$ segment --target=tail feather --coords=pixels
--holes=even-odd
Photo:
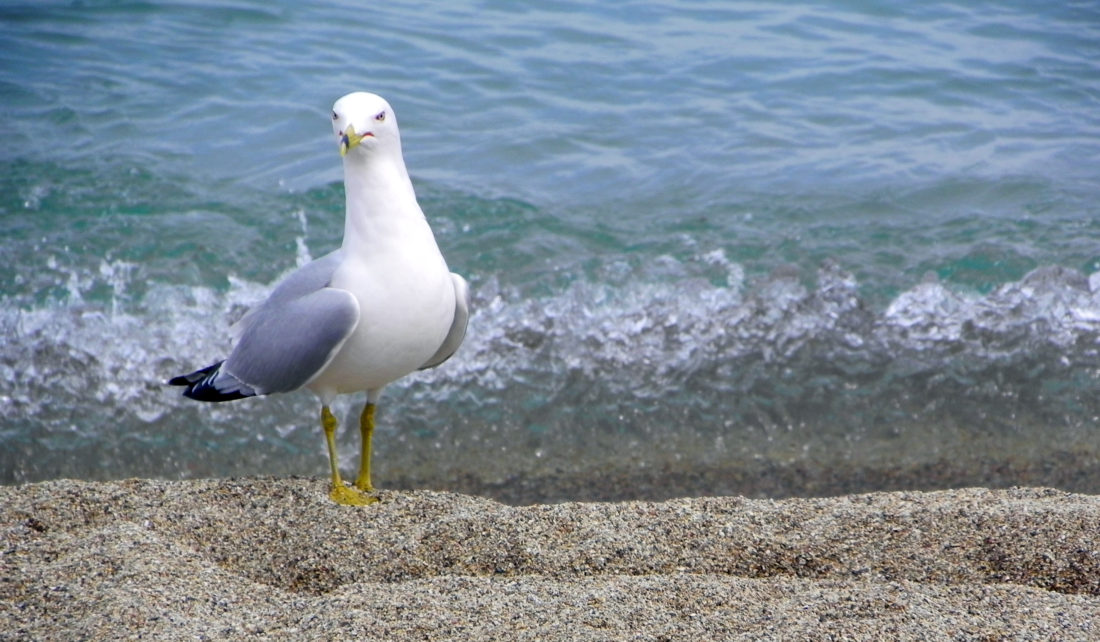
[[[207,402],[215,402],[230,401],[255,396],[256,392],[250,387],[237,379],[230,374],[222,371],[223,360],[214,364],[187,374],[174,377],[166,383],[170,386],[186,386],[183,395],[192,399]]]

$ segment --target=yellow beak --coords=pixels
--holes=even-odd
[[[343,157],[351,149],[359,145],[364,138],[374,136],[370,131],[361,135],[356,133],[353,125],[349,124],[342,134],[340,141],[340,153]]]

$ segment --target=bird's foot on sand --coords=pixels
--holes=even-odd
[[[379,502],[378,498],[351,487],[341,484],[333,487],[329,495],[332,500],[338,504],[353,506],[364,506]]]

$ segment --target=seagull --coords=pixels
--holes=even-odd
[[[331,500],[344,505],[366,505],[375,502],[370,467],[376,404],[385,386],[417,370],[437,367],[453,355],[464,339],[469,313],[469,289],[463,277],[450,272],[417,199],[404,162],[397,121],[392,107],[379,95],[359,91],[339,98],[332,108],[332,127],[343,163],[346,204],[344,237],[340,248],[297,269],[276,286],[267,299],[253,308],[232,328],[235,344],[227,359],[168,381],[168,385],[185,386],[184,395],[198,401],[217,402],[308,389],[319,398],[321,423],[327,444],[332,481]],[[339,471],[335,435],[338,423],[328,407],[337,395],[366,391],[367,400],[359,420],[362,440],[360,468],[353,486],[345,486]]]

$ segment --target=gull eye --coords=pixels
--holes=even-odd
[[[375,120],[379,122],[383,122],[385,120],[386,116],[386,112],[382,111],[375,115]]]
[[[332,117],[333,121],[334,121],[338,120],[338,116],[336,112],[334,111],[333,110]]]

